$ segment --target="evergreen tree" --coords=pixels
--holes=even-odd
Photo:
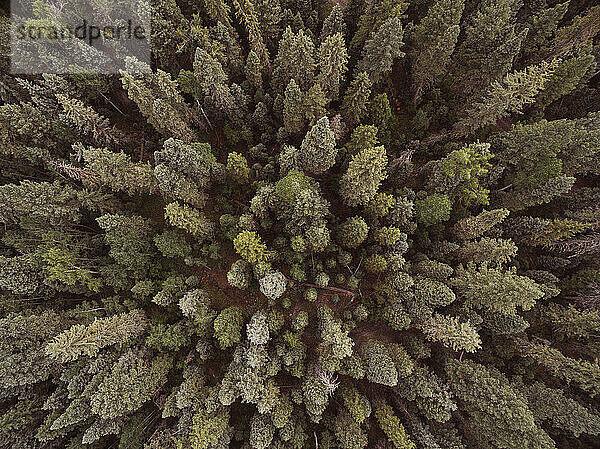
[[[360,72],[353,79],[343,98],[342,111],[347,121],[354,124],[360,122],[364,115],[367,109],[367,105],[371,92],[372,82],[366,72]]]
[[[291,134],[299,133],[304,127],[305,123],[303,103],[304,105],[304,97],[302,92],[292,77],[285,90],[285,96],[283,104],[283,121],[285,128],[285,130]]]
[[[287,27],[282,37],[280,42],[277,56],[274,62],[273,79],[273,88],[280,93],[284,91],[291,79],[295,80],[301,90],[307,91],[313,83],[316,64],[314,57],[315,49],[313,41],[301,29],[298,33],[294,34],[289,26]]]
[[[142,73],[149,71],[140,63],[126,58],[127,71],[121,73],[121,79],[123,86],[127,91],[130,98],[137,104],[140,111],[159,133],[188,142],[195,140],[196,135],[192,128],[192,112],[177,89],[176,82],[172,80],[169,74],[161,70],[148,74]]]
[[[587,0],[504,0],[458,1],[350,0],[346,5],[308,0],[206,0],[202,2],[151,0],[149,5],[135,4],[126,15],[145,25],[151,67],[129,55],[133,41],[101,33],[101,46],[75,39],[57,54],[39,39],[22,40],[11,50],[9,30],[21,26],[46,30],[81,12],[73,3],[26,2],[24,16],[0,17],[0,96],[0,426],[0,448],[226,449],[376,448],[479,449],[595,448],[599,433],[600,236],[600,95],[596,63],[600,33],[600,7]],[[63,73],[11,74],[11,52],[30,61],[59,61]],[[117,82],[106,73],[75,73],[81,62],[93,62],[101,72],[114,57],[126,64]],[[101,2],[87,19],[90,23],[124,15],[112,2]]]
[[[510,73],[505,76],[502,84],[496,81],[491,86],[483,100],[474,104],[467,112],[464,118],[455,125],[455,132],[461,135],[467,135],[482,127],[494,124],[500,119],[511,113],[519,113],[523,112],[523,107],[534,102],[536,94],[543,90],[558,64],[556,59],[549,63],[543,62],[537,66],[530,66],[522,71]]]
[[[337,31],[337,33],[328,35],[322,42],[318,50],[317,57],[318,71],[317,80],[323,88],[326,95],[330,100],[337,100],[339,96],[340,86],[344,80],[344,75],[347,69],[348,55],[342,33]],[[336,10],[334,6],[331,15]]]
[[[528,277],[517,275],[514,269],[506,269],[490,268],[485,263],[478,267],[472,264],[465,267],[459,266],[456,272],[456,277],[452,280],[452,284],[465,299],[466,304],[479,309],[483,308],[509,315],[516,315],[516,306],[528,311],[534,305],[536,300],[543,297],[543,293],[535,282]]]
[[[443,75],[453,53],[460,31],[459,24],[464,7],[464,1],[439,0],[430,7],[427,14],[414,29],[409,54],[411,61],[411,70],[414,93],[413,98],[414,104],[418,99],[428,84]]]
[[[534,417],[525,400],[512,389],[505,377],[478,364],[469,360],[460,361],[453,360],[446,365],[448,380],[453,391],[458,399],[465,404],[465,410],[469,413],[471,420],[471,425],[477,426],[478,434],[473,436],[479,443],[487,447],[506,448],[539,447],[552,448],[556,446],[546,432],[536,425]]]
[[[381,183],[386,177],[387,156],[384,146],[377,146],[363,149],[353,157],[346,172],[342,177],[340,181],[340,194],[344,201],[350,206],[361,205],[366,205],[376,195]]]
[[[322,116],[306,135],[303,141],[298,154],[298,162],[303,170],[309,173],[320,174],[332,167],[335,163],[335,159],[338,151],[335,147],[335,137],[329,126],[329,119]]]
[[[138,309],[126,314],[117,315],[93,321],[89,326],[75,325],[53,338],[52,342],[47,345],[46,352],[55,359],[62,362],[76,359],[82,355],[93,356],[97,355],[99,350],[104,347],[124,342],[129,339],[138,337],[144,332],[148,324],[143,312]]]
[[[456,90],[461,98],[476,97],[491,83],[501,78],[508,73],[527,33],[527,27],[518,32],[515,25],[515,19],[520,3],[516,0],[504,0],[497,2],[486,0],[480,4],[478,9],[470,17],[464,29],[465,39],[457,48],[453,56],[454,62],[452,72],[461,79],[461,83]]]
[[[400,49],[403,44],[402,40],[403,32],[401,21],[398,16],[394,16],[382,24],[379,28],[366,43],[363,49],[361,58],[356,67],[357,73],[367,73],[371,81],[375,83],[381,81],[383,75],[391,73],[394,60],[405,55]]]
[[[156,183],[151,165],[148,163],[136,163],[132,162],[130,157],[124,153],[115,153],[104,149],[90,148],[82,148],[82,155],[90,171],[99,178],[100,183],[107,186],[112,190],[117,191],[124,191],[131,195],[143,193],[150,193],[155,189]]]

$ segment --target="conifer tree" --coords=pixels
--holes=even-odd
[[[600,87],[596,64],[600,35],[600,8],[588,0],[505,0],[457,1],[349,0],[346,4],[304,0],[209,0],[201,1],[154,0],[127,8],[132,20],[153,25],[146,31],[151,67],[129,55],[133,40],[101,38],[92,49],[78,38],[57,54],[37,38],[10,50],[10,30],[21,25],[46,29],[79,12],[73,3],[26,2],[24,16],[0,19],[0,185],[0,447],[4,448],[241,449],[365,448],[490,449],[593,448],[600,433],[599,395],[600,255]],[[10,67],[11,50],[33,63],[62,58],[63,73],[17,74]],[[77,73],[78,55],[104,69],[107,59],[122,59],[125,67],[116,81],[107,73]],[[124,15],[114,2],[101,2],[87,19],[91,24]]]
[[[299,133],[304,128],[305,122],[303,105],[304,103],[304,97],[302,92],[293,78],[289,82],[285,90],[285,96],[283,104],[283,120],[286,131],[292,134]]]
[[[480,4],[477,10],[471,15],[464,29],[465,37],[464,41],[458,45],[453,57],[454,61],[452,72],[461,79],[461,84],[457,91],[462,98],[477,96],[491,83],[501,78],[508,73],[527,33],[527,28],[517,32],[515,25],[515,17],[520,6],[519,2],[515,0],[504,0],[497,2],[486,0]]]
[[[337,100],[339,96],[340,85],[344,80],[344,75],[347,69],[348,55],[342,33],[337,31],[337,33],[326,36],[319,47],[317,55],[317,61],[318,69],[317,80],[323,88],[324,92],[330,100]],[[331,13],[334,14],[335,6]]]
[[[117,191],[125,191],[131,195],[142,193],[150,193],[154,190],[156,183],[151,165],[148,163],[136,163],[132,162],[130,157],[124,153],[115,153],[108,150],[89,147],[90,148],[82,148],[82,155],[90,171],[99,178],[99,182],[107,186],[112,190]]]
[[[359,72],[353,79],[343,98],[342,108],[342,112],[347,121],[353,124],[360,122],[364,115],[367,109],[367,105],[371,92],[372,82],[369,76],[366,72]]]
[[[306,91],[309,89],[313,82],[316,63],[314,58],[315,48],[313,41],[301,29],[298,33],[294,34],[289,26],[287,27],[282,37],[280,42],[277,56],[274,62],[273,77],[273,88],[280,93],[283,92],[291,79],[295,80],[301,90]]]
[[[97,355],[99,350],[107,346],[122,343],[131,338],[136,338],[144,332],[148,324],[143,312],[139,310],[134,310],[126,314],[116,315],[96,320],[87,326],[75,325],[53,338],[52,342],[47,345],[46,352],[55,359],[63,362],[77,359],[82,355],[93,356]]]
[[[345,38],[347,29],[347,27],[344,21],[342,8],[336,3],[327,17],[323,22],[323,23],[319,40],[323,44],[329,36],[334,36],[339,33],[343,39]]]
[[[150,74],[138,73],[138,71],[148,72],[138,61],[126,60],[128,71],[120,73],[123,86],[127,91],[130,98],[137,104],[140,111],[155,128],[159,133],[189,142],[195,140],[195,132],[191,129],[192,121],[192,113],[177,88],[176,82],[172,80],[169,74],[161,70]]]
[[[408,53],[411,60],[411,70],[414,93],[413,98],[415,104],[426,86],[443,75],[453,53],[460,31],[459,24],[464,7],[464,1],[439,0],[430,7],[426,15],[419,24],[415,27],[411,38],[412,42]]]
[[[371,81],[375,83],[379,82],[383,75],[391,73],[393,61],[405,55],[400,49],[403,44],[402,40],[403,32],[401,21],[397,15],[389,19],[380,26],[372,35],[365,45],[362,52],[361,58],[356,67],[357,73],[367,73]]]
[[[345,202],[350,206],[361,205],[366,205],[376,195],[381,183],[386,177],[387,156],[384,146],[369,147],[362,150],[353,157],[346,172],[342,177],[340,181],[340,194]]]
[[[334,164],[337,153],[335,146],[335,137],[329,126],[329,119],[322,116],[306,135],[303,141],[298,154],[298,162],[303,170],[309,173],[320,174],[326,171]]]
[[[481,347],[481,340],[475,329],[468,323],[460,323],[457,317],[447,316],[437,314],[430,319],[422,324],[421,328],[428,339],[434,341],[440,341],[446,346],[456,351],[474,352]]]
[[[465,267],[459,266],[456,272],[456,277],[452,280],[452,284],[464,297],[467,304],[479,309],[483,308],[509,315],[516,315],[516,306],[528,311],[543,294],[538,285],[528,277],[517,275],[514,269],[489,268],[485,263],[478,267],[472,264]]]
[[[396,449],[414,449],[416,446],[407,435],[403,426],[394,414],[392,409],[384,399],[379,398],[374,403],[374,413],[383,431]]]
[[[262,67],[265,71],[269,71],[271,63],[269,53],[264,42],[256,10],[253,3],[248,0],[233,0],[236,16],[246,28],[249,40],[254,51],[260,59]]]
[[[458,399],[465,404],[465,410],[470,414],[472,425],[477,425],[478,435],[473,435],[476,440],[491,447],[504,448],[535,447],[554,448],[555,444],[545,432],[535,424],[534,417],[525,400],[513,390],[503,376],[490,371],[483,366],[469,360],[460,361],[454,359],[445,366],[450,386]]]
[[[558,64],[556,59],[549,63],[543,62],[536,66],[530,66],[521,71],[510,73],[505,76],[502,84],[497,81],[493,82],[482,102],[475,103],[467,112],[464,118],[455,125],[455,132],[461,135],[467,135],[484,126],[494,124],[500,119],[511,113],[519,113],[523,112],[523,107],[534,102],[536,94],[543,90]]]

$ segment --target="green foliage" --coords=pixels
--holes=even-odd
[[[396,449],[413,449],[417,446],[411,441],[399,419],[394,414],[393,410],[384,399],[379,398],[374,401],[374,413],[381,428]]]
[[[456,1],[450,0],[439,0],[431,5],[426,15],[414,29],[413,34],[414,44],[409,55],[411,62],[411,69],[415,102],[421,95],[427,84],[436,80],[443,74],[453,52],[460,32],[459,24],[465,4],[463,0]]]
[[[382,342],[376,341],[371,341],[361,347],[360,352],[365,362],[366,376],[369,381],[380,384],[390,386],[395,386],[398,382],[398,374],[394,362],[389,353],[387,348]]]
[[[170,203],[165,206],[165,218],[170,225],[185,230],[193,236],[201,240],[209,238],[214,234],[215,225],[200,212],[198,210],[184,204],[173,202],[175,203]]]
[[[449,384],[458,399],[463,401],[471,419],[476,422],[480,433],[476,438],[483,444],[490,447],[505,448],[531,447],[538,447],[551,448],[556,446],[544,430],[536,425],[533,414],[528,407],[526,400],[514,391],[506,379],[500,374],[470,360],[452,360],[446,366]]]
[[[260,237],[257,233],[249,231],[241,231],[234,239],[233,243],[236,251],[243,259],[252,264],[267,261],[267,247],[261,241]]]
[[[360,122],[364,115],[367,109],[367,103],[371,94],[372,82],[366,72],[359,72],[353,79],[343,98],[342,109],[344,116],[354,123]]]
[[[447,195],[441,194],[433,194],[421,199],[415,201],[415,213],[417,221],[427,226],[431,226],[440,223],[449,219],[452,205]]]
[[[87,326],[77,324],[53,338],[46,348],[47,354],[59,361],[64,362],[76,359],[83,355],[92,357],[97,355],[100,349],[110,345],[121,344],[130,339],[140,336],[145,330],[148,324],[143,312],[138,309],[128,313],[95,320]]]
[[[490,268],[484,263],[479,268],[470,263],[467,267],[459,266],[456,271],[456,277],[452,279],[452,284],[464,298],[467,305],[480,309],[482,308],[508,315],[515,315],[518,307],[525,311],[532,308],[537,300],[543,297],[543,293],[535,282],[526,276],[517,275],[515,269]]]
[[[166,381],[166,376],[172,365],[172,359],[170,355],[163,355],[150,360],[142,353],[130,350],[122,355],[112,367],[90,398],[91,410],[104,418],[112,419],[137,409],[150,398],[154,391]]]
[[[405,53],[401,51],[403,34],[402,24],[399,16],[395,15],[382,24],[371,36],[364,45],[361,57],[356,67],[357,72],[365,73],[369,76],[370,80],[376,83],[382,79],[384,75],[391,73],[393,61],[397,58],[403,57]]]
[[[227,161],[227,169],[233,177],[241,183],[247,183],[249,179],[250,173],[250,169],[247,162],[246,158],[237,152],[233,152],[228,154]]]
[[[469,322],[464,323],[460,323],[457,317],[436,314],[427,321],[422,324],[421,328],[427,339],[431,341],[439,341],[446,346],[456,351],[474,352],[481,347],[481,340],[477,332]]]
[[[272,300],[278,299],[280,297],[284,294],[286,288],[287,280],[284,275],[280,272],[273,272],[267,274],[259,279],[260,291],[268,298]]]
[[[306,135],[301,145],[298,155],[298,162],[301,168],[309,173],[320,174],[324,172],[333,166],[337,153],[335,146],[335,137],[329,126],[329,121],[327,117],[321,117]]]
[[[214,337],[219,341],[219,346],[224,349],[232,346],[241,340],[241,332],[243,321],[242,313],[240,309],[236,307],[229,307],[222,310],[214,320]]]
[[[115,153],[103,148],[99,149],[90,147],[81,149],[82,156],[90,173],[84,173],[80,176],[89,177],[92,183],[95,177],[99,177],[99,182],[104,185],[115,191],[124,191],[131,195],[152,192],[156,186],[156,181],[154,178],[152,166],[148,163],[134,163],[128,155],[122,152]]]
[[[355,248],[361,245],[366,239],[368,235],[369,228],[363,217],[358,216],[347,219],[340,227],[338,231],[338,240],[341,245],[346,248]]]
[[[489,190],[482,188],[479,183],[478,178],[487,173],[492,166],[488,161],[494,156],[489,153],[490,144],[471,144],[459,150],[455,150],[442,160],[441,164],[441,168],[445,175],[453,179],[458,179],[460,183],[458,189],[459,201],[469,204],[474,202],[480,204],[487,205],[489,202],[488,198]]]
[[[382,182],[386,177],[385,169],[387,164],[387,157],[385,149],[383,146],[365,148],[352,157],[348,169],[340,179],[340,194],[348,206],[365,205],[375,196]]]
[[[152,0],[129,9],[132,20],[149,21],[150,57],[145,63],[127,55],[131,42],[106,38],[92,49],[83,39],[57,53],[40,40],[11,42],[9,32],[18,16],[0,19],[0,448],[275,449],[456,449],[593,448],[600,433],[598,398],[600,391],[600,264],[600,100],[597,66],[600,31],[600,9],[593,1],[499,0],[351,0],[345,2],[274,0]],[[25,26],[63,26],[73,2],[50,6],[40,0],[22,2]],[[33,63],[67,57],[58,73],[14,74],[9,61],[17,52]],[[121,59],[126,69],[117,74],[76,74],[79,56],[103,69],[108,59]],[[87,20],[91,23],[119,16],[112,2],[100,2]]]
[[[458,135],[467,135],[485,126],[490,125],[512,113],[522,113],[525,106],[534,102],[537,94],[543,90],[558,64],[557,59],[550,62],[544,61],[536,66],[530,66],[521,71],[510,73],[505,76],[502,83],[494,81],[482,102],[475,103],[467,112],[466,116],[456,124],[455,128]]]

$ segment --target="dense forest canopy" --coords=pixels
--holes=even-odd
[[[115,75],[82,73],[11,75],[8,10],[0,19],[0,448],[133,449],[551,449],[600,448],[600,7],[592,0],[350,0],[341,4],[324,0],[151,0],[148,9],[139,1],[131,10],[151,18],[152,65],[130,57],[116,44],[105,44],[128,68]],[[61,22],[61,10],[43,0],[18,0],[37,25]],[[31,46],[32,58],[56,58],[41,43]],[[108,18],[118,1],[97,3],[97,13]]]

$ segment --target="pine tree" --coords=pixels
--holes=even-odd
[[[215,22],[220,22],[228,26],[231,24],[230,15],[230,7],[225,1],[221,0],[204,0],[204,6],[209,17]]]
[[[8,314],[0,320],[0,333],[2,337],[0,345],[0,352],[3,356],[0,362],[0,376],[4,390],[9,394],[10,389],[31,385],[44,381],[49,378],[54,362],[44,354],[44,348],[46,341],[54,335],[64,327],[63,320],[55,313],[51,311],[46,311],[40,314]]]
[[[355,248],[361,245],[366,239],[368,235],[369,228],[363,217],[358,216],[347,219],[340,227],[338,231],[338,241],[340,245],[346,248]]]
[[[145,23],[152,67],[127,55],[134,41],[105,38],[88,53],[75,41],[59,55],[40,41],[20,43],[20,57],[61,62],[64,72],[22,76],[10,73],[10,29],[20,26],[45,28],[74,13],[64,1],[58,9],[38,1],[26,8],[31,15],[0,20],[0,185],[0,447],[38,447],[147,449],[304,448],[544,449],[594,446],[600,432],[597,398],[600,391],[600,266],[596,257],[600,254],[600,98],[595,62],[600,25],[600,7],[587,0],[504,0],[458,1],[351,0],[345,5],[311,0],[201,1],[151,0],[150,5],[135,4],[127,16]],[[98,73],[74,73],[81,62],[94,61],[101,71],[109,54],[126,62],[119,81]],[[124,15],[110,2],[103,2],[87,20],[96,22]]]
[[[528,277],[517,275],[514,268],[505,270],[496,268],[489,268],[485,263],[478,267],[472,264],[465,267],[459,266],[456,271],[456,277],[452,280],[452,284],[465,299],[466,304],[479,309],[483,308],[509,315],[516,315],[516,306],[528,311],[543,294],[538,285]]]
[[[346,204],[350,206],[361,205],[366,205],[376,195],[381,183],[386,177],[387,156],[384,146],[377,146],[363,149],[353,157],[346,172],[342,177],[340,181],[340,194]]]
[[[109,373],[99,384],[96,391],[91,395],[90,402],[92,411],[104,418],[112,419],[137,409],[145,402],[149,400],[156,389],[166,381],[166,376],[172,365],[172,358],[168,355],[162,355],[150,360],[144,352],[131,350],[123,354],[111,368]]]
[[[396,16],[389,19],[381,25],[365,44],[362,53],[361,58],[356,67],[357,73],[367,73],[371,81],[375,83],[381,81],[383,76],[391,73],[394,60],[402,57],[406,54],[400,50],[402,46],[403,31],[400,17]]]
[[[481,347],[481,340],[476,331],[469,322],[464,323],[460,323],[457,317],[436,314],[430,319],[422,324],[421,328],[427,339],[433,341],[439,341],[446,346],[456,351],[474,352]]]
[[[394,415],[393,410],[384,399],[379,398],[374,401],[374,413],[381,428],[396,449],[413,449],[417,446],[411,441],[399,419]]]
[[[272,87],[278,92],[282,93],[292,78],[295,80],[301,90],[306,91],[309,89],[313,82],[316,63],[314,57],[315,49],[314,44],[310,38],[301,30],[296,34],[293,33],[290,27],[287,27],[281,39],[277,56],[274,62],[274,67],[272,81]]]
[[[589,54],[576,57],[570,58],[560,62],[557,66],[553,74],[545,84],[543,89],[537,96],[537,104],[543,107],[550,104],[555,101],[572,92],[577,87],[593,64],[593,57]]]
[[[398,18],[402,18],[408,6],[408,2],[400,1],[387,0],[377,3],[367,3],[361,15],[357,25],[358,27],[351,41],[351,48],[356,49],[360,49],[366,41],[376,33],[384,23],[391,19]]]
[[[457,41],[460,30],[459,24],[464,7],[464,1],[438,0],[429,9],[427,14],[414,29],[411,39],[411,45],[408,53],[411,61],[411,70],[414,93],[413,102],[414,104],[422,94],[423,90],[432,82],[444,74],[446,68],[449,63]]]
[[[138,216],[128,216],[117,214],[105,214],[96,219],[97,223],[105,232],[104,238],[106,242],[110,247],[109,255],[119,264],[131,270],[145,270],[149,267],[151,257],[154,251],[150,234],[151,228],[151,224],[148,219]]]
[[[285,90],[285,98],[283,104],[283,121],[286,131],[293,134],[299,133],[304,127],[305,123],[304,112],[304,97],[302,92],[292,77]]]
[[[343,39],[346,35],[347,27],[344,21],[342,8],[336,3],[327,17],[323,22],[321,33],[319,39],[322,45],[326,41],[328,37],[333,36],[339,33]]]
[[[236,251],[249,263],[253,264],[266,261],[267,257],[266,250],[266,246],[261,241],[260,236],[254,232],[248,231],[241,231],[235,238],[233,243]]]
[[[253,4],[248,0],[234,0],[233,3],[236,15],[242,24],[244,24],[247,30],[252,49],[259,56],[262,66],[262,70],[269,71],[271,65],[270,58],[267,48],[264,42],[257,14]]]
[[[306,135],[303,141],[298,154],[298,161],[302,169],[309,173],[320,174],[326,171],[334,165],[337,152],[335,145],[335,138],[329,126],[329,119],[322,116]]]
[[[316,82],[308,91],[304,97],[304,114],[310,126],[314,126],[319,119],[323,118],[326,114],[326,106],[329,102],[329,100],[326,96],[320,84]]]
[[[367,105],[371,92],[372,82],[366,72],[359,72],[353,79],[343,98],[342,108],[342,112],[347,121],[354,124],[359,123],[364,116],[367,109]]]
[[[219,343],[219,346],[224,349],[233,345],[241,340],[241,332],[243,320],[240,309],[236,307],[230,307],[221,311],[214,321],[214,333],[215,337]]]
[[[327,97],[331,100],[337,100],[339,96],[340,86],[344,80],[344,75],[347,69],[348,55],[342,33],[337,31],[337,33],[328,35],[322,42],[318,50],[317,57],[318,72],[317,76],[317,80],[322,87]],[[335,6],[331,13],[334,14]]]
[[[197,210],[184,204],[184,205],[177,202],[166,204],[165,209],[165,218],[170,225],[184,230],[200,240],[208,239],[214,235],[215,229],[215,225],[203,214]]]
[[[251,50],[248,55],[246,61],[245,70],[246,78],[250,81],[254,88],[261,89],[263,85],[263,81],[262,76],[260,59],[254,50]]]
[[[121,133],[115,128],[111,126],[109,120],[96,112],[93,108],[85,105],[81,100],[74,98],[70,98],[62,94],[57,94],[56,96],[64,111],[63,115],[68,124],[73,127],[81,134],[90,136],[94,141],[95,144],[102,146],[111,146],[119,143],[122,138]]]
[[[509,211],[505,209],[495,209],[484,211],[477,215],[460,220],[454,226],[452,232],[456,238],[463,240],[475,239],[504,221],[509,214]]]
[[[393,360],[385,345],[381,342],[377,341],[371,341],[360,348],[361,355],[365,363],[366,377],[371,382],[392,387],[398,384],[398,374]]]
[[[541,365],[552,375],[568,383],[573,382],[577,384],[581,389],[587,392],[593,397],[600,394],[600,365],[597,359],[593,362],[585,360],[580,360],[566,356],[557,349],[546,345],[542,343],[533,343],[524,341],[519,344],[522,355],[531,358]]]
[[[415,213],[417,221],[427,226],[431,226],[450,219],[451,203],[447,195],[439,194],[433,194],[425,197],[425,198],[415,201]]]
[[[517,389],[525,394],[527,398],[529,407],[534,415],[537,422],[544,422],[549,423],[554,427],[568,432],[578,438],[583,433],[591,435],[596,435],[600,434],[600,416],[594,413],[574,399],[567,397],[561,389],[553,388],[548,387],[541,382],[536,382],[530,385],[525,385],[520,379],[516,384]]]
[[[55,225],[62,223],[79,221],[81,205],[77,201],[78,193],[73,187],[61,184],[58,180],[52,183],[46,182],[34,182],[25,180],[17,184],[5,184],[0,187],[0,200],[3,206],[0,212],[0,221],[7,224],[19,222],[23,218],[28,217]]]
[[[55,359],[62,362],[75,360],[82,355],[93,357],[98,354],[99,350],[107,346],[125,342],[129,339],[138,337],[144,332],[148,324],[143,312],[137,309],[128,313],[95,320],[89,326],[75,325],[53,338],[52,342],[47,345],[46,352]]]
[[[92,173],[99,178],[100,183],[107,186],[112,190],[117,191],[124,191],[131,195],[143,193],[150,193],[156,188],[156,181],[154,178],[153,169],[149,163],[134,163],[128,155],[122,152],[118,153],[114,153],[108,150],[89,147],[90,148],[82,148],[82,154],[87,166]]]
[[[494,81],[482,101],[474,104],[466,113],[465,117],[455,125],[455,132],[459,135],[464,136],[474,132],[482,127],[495,124],[499,120],[512,113],[522,113],[523,107],[534,102],[537,94],[542,91],[554,72],[558,63],[556,59],[549,63],[543,62],[536,66],[530,66],[521,71],[510,73],[505,76],[502,83]]]
[[[137,63],[127,58],[128,71],[120,73],[123,86],[127,91],[130,98],[137,104],[140,111],[159,133],[188,142],[195,140],[196,135],[192,128],[192,112],[179,92],[176,82],[172,80],[170,75],[162,70],[158,70],[154,73],[147,74],[138,72],[148,72],[142,63]]]
[[[537,426],[532,413],[528,407],[526,401],[511,388],[504,376],[489,370],[483,366],[469,360],[453,360],[446,364],[446,371],[450,385],[457,398],[465,404],[465,409],[470,415],[472,424],[478,428],[478,434],[473,436],[477,441],[490,447],[507,448],[538,447],[551,448],[556,447],[546,432]]]
[[[453,56],[454,62],[452,71],[456,77],[461,79],[461,85],[456,87],[456,91],[461,98],[476,97],[491,83],[501,78],[508,73],[527,33],[527,28],[517,32],[515,17],[520,6],[518,0],[503,0],[499,2],[484,0],[473,14],[464,29],[465,39],[457,48]]]

